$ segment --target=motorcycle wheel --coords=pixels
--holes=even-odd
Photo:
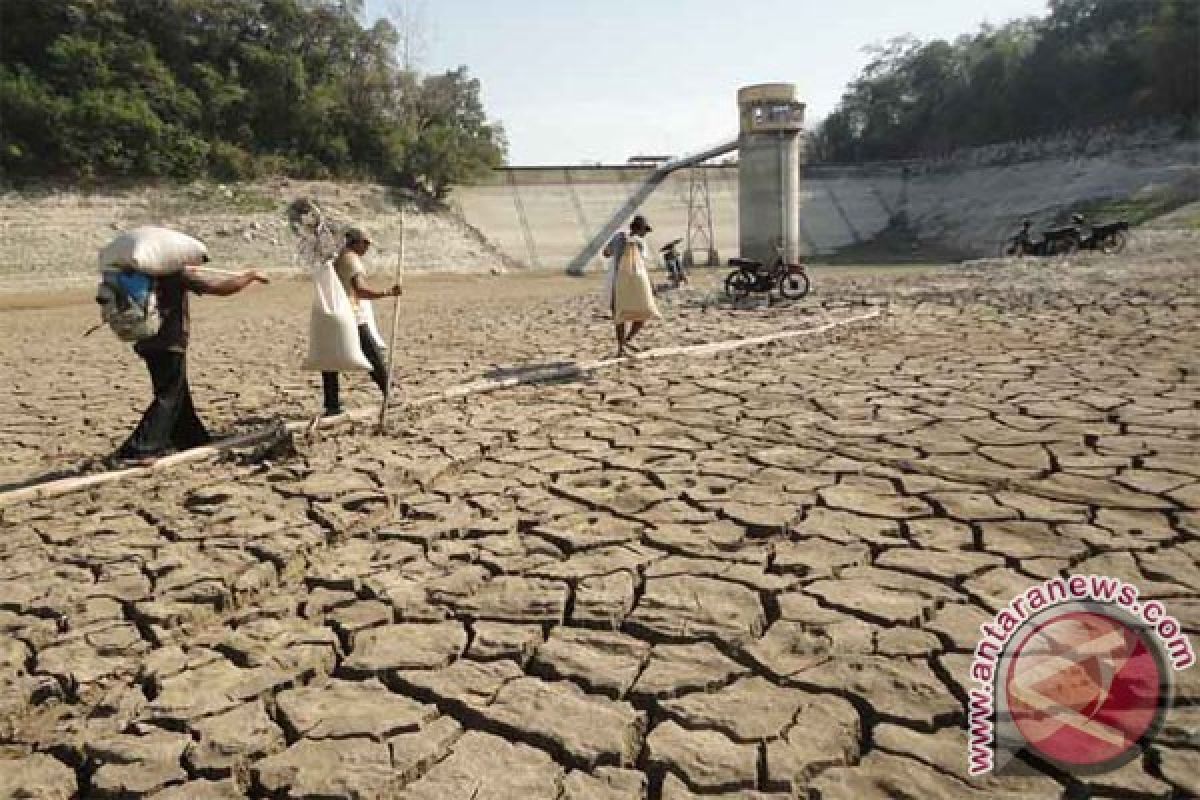
[[[1018,255],[1017,247],[1011,240],[1002,245],[1000,252],[1000,257],[1013,257]]]
[[[725,282],[725,290],[727,295],[733,299],[742,299],[748,296],[752,290],[754,284],[753,279],[742,270],[738,270],[729,274]]]
[[[806,296],[810,289],[809,277],[804,273],[786,273],[780,276],[778,283],[779,292],[784,299],[791,300],[799,300]]]
[[[1104,253],[1108,255],[1113,255],[1121,253],[1125,248],[1127,244],[1127,236],[1125,232],[1118,230],[1108,235],[1101,243],[1101,248]]]

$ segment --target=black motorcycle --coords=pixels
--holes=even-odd
[[[1117,220],[1092,226],[1090,232],[1085,235],[1081,234],[1078,244],[1079,249],[1098,250],[1109,255],[1114,255],[1123,251],[1127,245],[1129,224],[1126,220]]]
[[[1096,225],[1088,226],[1083,215],[1074,213],[1071,225],[1047,232],[1047,240],[1053,232],[1056,239],[1056,247],[1048,250],[1048,254],[1068,254],[1081,250],[1098,250],[1110,256],[1122,252],[1127,244],[1129,224],[1124,220],[1117,220]]]
[[[1044,238],[1035,240],[1030,237],[1027,231],[1022,231],[1007,240],[1001,251],[1001,255],[1005,257],[1040,256],[1046,255],[1046,242]]]
[[[1080,242],[1080,232],[1078,227],[1072,225],[1048,230],[1044,232],[1042,241],[1044,250],[1043,255],[1051,256],[1072,254],[1078,250]]]
[[[1127,245],[1129,224],[1125,219],[1109,222],[1087,228],[1083,215],[1075,214],[1072,218],[1072,224],[1045,231],[1041,239],[1034,240],[1029,234],[1029,225],[1007,240],[1000,253],[1007,257],[1029,255],[1042,256],[1069,255],[1079,250],[1098,250],[1110,255],[1122,252]]]
[[[733,299],[741,299],[753,292],[770,292],[777,287],[782,297],[789,300],[797,300],[806,296],[810,289],[810,282],[803,264],[786,264],[781,251],[774,264],[768,267],[759,261],[739,258],[730,258],[727,265],[737,268],[727,276],[725,283],[725,291]]]
[[[674,288],[678,288],[680,285],[687,284],[688,280],[681,256],[678,251],[677,247],[683,239],[676,239],[661,247],[660,252],[670,280]]]

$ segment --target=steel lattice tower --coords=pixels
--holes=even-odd
[[[684,254],[683,254],[685,266],[692,266],[696,263],[695,252],[701,250],[704,254],[703,266],[713,266],[719,264],[719,256],[715,247],[711,204],[707,169],[703,165],[689,170],[690,176],[688,199],[688,224]]]

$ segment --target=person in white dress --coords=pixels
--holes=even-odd
[[[628,350],[635,352],[639,349],[630,342],[642,329],[647,320],[662,318],[653,297],[653,291],[646,267],[648,250],[644,236],[653,230],[643,215],[637,215],[632,219],[628,235],[618,232],[606,246],[602,254],[611,260],[605,281],[603,299],[606,306],[612,312],[618,349],[617,356],[622,358]]]

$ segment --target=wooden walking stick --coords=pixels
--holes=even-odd
[[[388,351],[387,372],[384,396],[380,411],[378,423],[378,431],[381,435],[386,430],[386,417],[389,407],[392,391],[393,379],[392,374],[395,352],[395,341],[398,328],[399,310],[399,296],[395,296],[394,301],[392,326]],[[404,205],[400,206],[400,227],[399,248],[395,276],[395,283],[400,284],[404,273],[405,251],[405,218]]]

